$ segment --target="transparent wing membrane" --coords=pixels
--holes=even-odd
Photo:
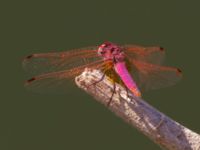
[[[134,74],[137,84],[141,89],[145,91],[161,88],[173,85],[179,81],[182,77],[182,73],[180,69],[172,67],[168,67],[157,65],[135,60],[130,61],[132,62],[134,70]]]
[[[30,90],[37,92],[45,92],[62,93],[70,89],[69,85],[71,85],[71,82],[69,81],[73,81],[75,77],[83,72],[85,68],[98,69],[102,69],[103,65],[102,60],[85,65],[81,66],[67,70],[60,71],[56,72],[52,72],[44,74],[43,74],[33,77],[25,82],[25,87]]]
[[[164,60],[165,56],[165,52],[163,48],[158,46],[150,47],[145,47],[134,45],[127,45],[123,46],[126,56],[127,55],[131,58],[136,60],[143,61],[149,63],[158,64],[162,64]]]
[[[57,71],[62,70],[66,70],[79,66],[95,61],[101,59],[97,56],[96,47],[89,47],[91,48],[86,48],[64,52],[53,52],[49,53],[33,54],[28,56],[24,59],[23,64],[24,69],[33,74],[39,74]]]

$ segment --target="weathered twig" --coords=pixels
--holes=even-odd
[[[111,102],[108,108],[124,120],[139,130],[162,148],[172,150],[200,150],[200,135],[183,126],[165,115],[157,110],[141,99],[133,96],[132,94],[127,95],[126,91],[121,85],[116,85],[115,93]],[[98,84],[92,84],[100,80],[103,74],[97,70],[92,70],[86,69],[80,76],[76,77],[76,84],[81,88],[94,97],[98,101],[107,106],[107,104],[113,92],[113,83],[109,80],[106,76],[103,81],[96,83]]]

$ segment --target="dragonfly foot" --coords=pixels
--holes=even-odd
[[[114,82],[113,87],[113,91],[111,96],[107,104],[107,107],[109,107],[113,99],[113,97],[116,92],[116,84]]]

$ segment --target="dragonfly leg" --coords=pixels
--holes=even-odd
[[[126,94],[127,98],[132,98],[129,94],[129,90],[126,86],[125,88],[126,90]]]
[[[93,85],[95,86],[95,85],[103,80],[106,74],[105,71],[101,78],[97,81],[94,82],[87,86],[87,88],[88,88]],[[96,92],[96,87],[95,89],[95,94]]]
[[[92,82],[90,85],[87,86],[89,87],[93,85],[95,85],[103,80],[106,75],[106,73],[110,70],[106,68],[107,69],[102,70],[103,74],[101,78],[97,81],[96,80],[93,84]]]
[[[127,87],[125,87],[126,91],[126,95],[128,99],[129,97],[129,91]]]
[[[128,99],[130,99],[132,102],[132,96],[130,96],[129,92],[130,92],[128,88],[125,86],[126,91],[126,95]]]
[[[93,83],[89,85],[88,86],[88,87],[94,85],[95,85],[103,80],[106,74],[104,73],[101,78],[97,81],[96,81]]]
[[[116,91],[115,92],[116,88],[116,85],[114,81],[113,86],[113,91],[111,96],[107,104],[108,108],[109,107],[112,101],[114,95]]]

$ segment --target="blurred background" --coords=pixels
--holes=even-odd
[[[119,150],[123,149],[160,150],[160,148],[134,128],[130,126],[117,117],[102,105],[98,103],[91,97],[76,87],[70,89],[70,94],[66,95],[37,94],[26,90],[23,85],[24,81],[30,77],[22,68],[21,64],[23,57],[32,53],[56,51],[64,51],[74,48],[78,48],[101,44],[103,42],[108,40],[120,44],[125,44],[130,43],[144,45],[160,45],[166,49],[166,65],[176,66],[182,69],[183,73],[183,79],[175,86],[146,93],[143,94],[146,101],[159,110],[180,123],[200,134],[200,119],[199,121],[200,110],[199,81],[200,71],[199,67],[200,61],[199,57],[200,51],[199,43],[200,31],[200,11],[198,1],[190,1],[190,2],[178,0],[172,1],[146,0],[102,1],[94,1],[90,0],[80,1],[71,0],[63,1],[34,1],[13,0],[1,2],[0,9],[1,20],[0,25],[1,34],[0,55],[1,74],[0,85],[1,89],[0,100],[0,150],[13,150],[17,149],[24,150],[64,150],[68,149],[73,150],[83,149],[92,150],[108,150],[112,149]]]

